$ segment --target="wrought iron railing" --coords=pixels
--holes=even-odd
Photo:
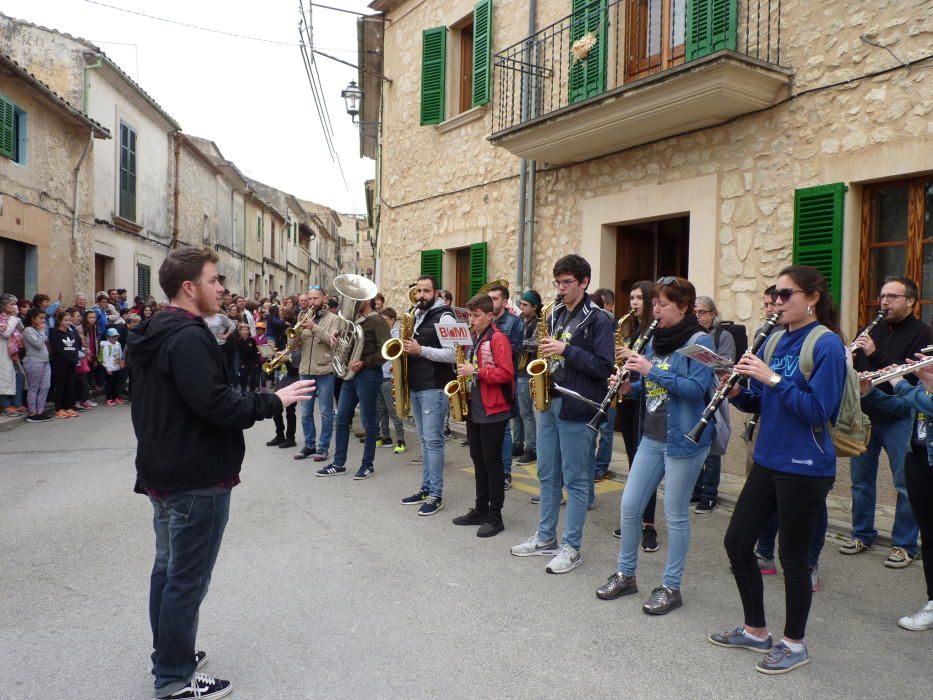
[[[497,53],[494,59],[493,135],[652,76],[664,73],[723,50],[728,50],[774,65],[780,65],[781,0],[595,0],[581,5],[571,14]]]

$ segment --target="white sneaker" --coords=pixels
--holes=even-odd
[[[517,556],[523,557],[528,556],[553,556],[559,552],[559,548],[556,540],[549,543],[540,543],[536,534],[522,543],[511,547],[511,554]]]
[[[578,550],[567,544],[562,544],[559,552],[549,563],[546,568],[547,573],[558,574],[567,573],[582,564],[582,559],[579,554]]]
[[[914,631],[920,631],[933,628],[933,600],[930,600],[925,606],[915,613],[911,615],[905,616],[899,619],[898,624],[903,629]]]

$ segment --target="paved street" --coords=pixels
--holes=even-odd
[[[740,607],[721,543],[729,512],[693,517],[695,529],[683,590],[686,607],[660,619],[641,614],[640,605],[659,580],[666,550],[663,522],[660,553],[641,556],[639,595],[613,602],[598,601],[593,592],[614,569],[619,544],[609,533],[617,524],[620,483],[605,484],[587,524],[582,567],[565,576],[546,575],[544,558],[515,558],[507,549],[533,532],[538,510],[526,498],[536,485],[529,471],[506,498],[506,532],[488,541],[475,538],[473,528],[456,528],[449,520],[470,506],[473,486],[465,447],[449,441],[444,512],[432,518],[419,518],[397,501],[417,488],[422,467],[409,463],[417,448],[402,456],[378,449],[375,478],[357,483],[348,476],[315,479],[311,462],[293,462],[291,452],[264,447],[272,432],[271,421],[248,431],[242,486],[235,488],[230,522],[201,619],[199,647],[209,651],[208,671],[235,681],[234,698],[364,698],[705,697],[930,698],[931,686],[927,676],[933,635],[897,629],[896,618],[919,607],[924,592],[919,565],[900,572],[884,569],[882,552],[843,558],[829,542],[822,560],[823,591],[815,595],[808,637],[812,664],[781,678],[755,673],[756,655],[715,648],[704,639],[708,631],[741,623]],[[148,501],[132,493],[134,442],[127,406],[45,426],[24,425],[0,434],[0,699],[116,700],[151,697],[146,589],[153,545]],[[783,585],[776,576],[765,581],[774,632],[779,633],[783,618]],[[354,440],[350,467],[360,452]]]

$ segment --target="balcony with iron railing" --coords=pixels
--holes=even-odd
[[[494,55],[493,143],[521,157],[552,163],[577,162],[703,127],[720,124],[741,115],[772,106],[786,96],[792,72],[781,64],[781,0],[573,0],[573,13]]]

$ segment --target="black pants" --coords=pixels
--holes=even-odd
[[[634,459],[637,448],[638,440],[637,428],[639,405],[637,401],[620,401],[617,407],[617,411],[622,427],[621,431],[628,460],[630,466]],[[655,491],[647,504],[643,513],[643,524],[654,525],[657,499],[657,492]]]
[[[54,383],[53,392],[53,399],[56,410],[71,410],[75,403],[77,394],[77,377],[75,365],[69,362],[55,361],[52,364],[52,370]]]
[[[119,370],[116,370],[106,375],[106,399],[110,401],[114,400],[120,396],[120,390],[122,382],[122,377],[123,373]]]
[[[90,389],[88,381],[89,372],[76,374],[76,397],[78,402],[82,403],[89,400],[90,396]]]
[[[285,416],[285,420],[283,421],[283,413],[281,410],[273,416],[276,432],[276,437],[284,438],[290,441],[294,441],[296,430],[296,404],[293,404],[284,410]]]
[[[929,466],[926,448],[912,445],[912,452],[908,453],[905,462],[905,476],[909,502],[920,528],[922,561],[927,590],[928,600],[933,600],[933,466]]]
[[[481,513],[488,513],[493,517],[501,519],[501,512],[504,501],[504,471],[502,454],[505,430],[508,420],[479,424],[467,419],[467,438],[469,442],[470,455],[474,466],[476,490],[476,510]]]
[[[785,583],[786,617],[784,636],[790,639],[803,639],[812,599],[809,565],[809,550],[812,537],[834,479],[830,477],[810,477],[767,469],[755,463],[735,506],[724,542],[742,602],[745,624],[751,627],[766,627],[762,579],[754,549],[760,534],[776,511],[779,524],[779,552]]]

